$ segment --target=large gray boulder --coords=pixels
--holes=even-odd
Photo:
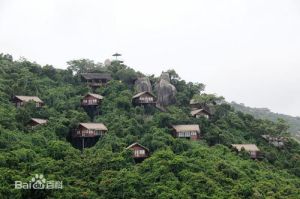
[[[157,103],[159,106],[163,106],[163,107],[168,105],[173,104],[176,102],[176,94],[177,92],[175,86],[170,83],[170,78],[168,73],[164,72],[163,72],[160,77],[160,78],[155,87],[155,89],[157,93]]]
[[[135,82],[135,89],[137,93],[138,93],[146,91],[148,92],[152,92],[152,87],[150,81],[148,77],[140,77],[142,78],[138,78]]]
[[[111,64],[111,60],[110,59],[106,59],[104,62],[104,66],[110,66]]]
[[[170,77],[169,73],[166,72],[162,72],[161,77],[160,75],[160,80],[164,80],[170,83]]]

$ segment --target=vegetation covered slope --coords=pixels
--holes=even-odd
[[[273,122],[261,119],[236,111],[227,104],[215,105],[216,112],[210,121],[205,118],[190,118],[188,105],[191,98],[200,94],[204,85],[185,82],[179,78],[175,71],[171,71],[172,82],[177,90],[177,103],[167,108],[168,112],[161,112],[156,109],[137,107],[132,107],[131,98],[134,94],[133,80],[141,74],[118,62],[113,62],[111,66],[105,67],[88,60],[77,60],[69,62],[70,67],[66,70],[56,69],[49,65],[43,66],[23,60],[14,61],[10,55],[0,55],[0,198],[143,198],[300,198],[300,146],[291,139],[281,150],[270,145],[261,138],[261,134],[286,134],[287,126],[283,121]],[[74,71],[78,73],[89,71],[105,71],[112,74],[113,80],[105,87],[99,88],[96,92],[105,97],[101,107],[101,114],[95,118],[95,122],[103,122],[109,129],[108,134],[98,141],[96,145],[82,152],[72,147],[66,138],[71,130],[80,122],[87,122],[91,120],[80,106],[80,98],[90,90],[80,80]],[[14,189],[14,181],[28,182],[34,174],[44,174],[47,180],[63,181],[63,189],[53,190],[38,190]],[[173,124],[199,124],[203,134],[203,141],[191,141],[173,138],[168,127]],[[238,154],[228,147],[234,143],[254,143],[264,152],[264,158],[260,161],[251,160],[246,152]],[[10,99],[14,94],[39,96],[46,104],[43,108],[37,109],[30,103],[22,108],[15,108]],[[131,152],[124,148],[137,141],[150,149],[151,157],[139,164],[135,164]],[[27,128],[27,123],[31,117],[50,119],[48,124],[32,131]],[[149,76],[152,83],[156,81],[155,76]]]
[[[262,119],[267,119],[273,121],[277,121],[278,119],[282,119],[286,121],[290,127],[289,130],[295,138],[299,140],[300,142],[300,117],[295,117],[283,114],[275,113],[266,108],[254,108],[243,105],[245,104],[240,104],[233,102],[230,104],[237,110],[243,112],[247,114],[250,114],[257,118]]]

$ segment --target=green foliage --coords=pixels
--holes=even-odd
[[[289,127],[289,129],[288,129],[297,140],[300,141],[300,117],[295,117],[287,115],[276,113],[271,112],[269,109],[265,108],[252,108],[248,107],[243,104],[238,104],[234,102],[231,102],[231,104],[236,110],[249,114],[253,115],[255,118],[262,119],[266,119],[275,122],[279,120],[277,119],[283,120],[281,119],[285,120]]]
[[[200,104],[206,105],[215,104],[213,105],[223,102],[224,98],[220,96],[221,97],[214,95],[216,94],[208,94],[204,93],[200,95],[198,94],[199,95],[194,95],[193,98],[194,101]]]
[[[222,104],[223,98],[201,93],[204,89],[204,84],[187,82],[180,78],[174,70],[170,70],[171,83],[175,85],[177,90],[177,105],[168,107],[165,113],[150,107],[133,107],[131,103],[133,92],[133,80],[141,74],[119,62],[112,62],[111,66],[103,67],[102,65],[86,59],[70,61],[68,70],[56,69],[49,65],[43,67],[25,60],[14,61],[10,55],[0,55],[0,198],[128,198],[267,198],[298,198],[300,194],[300,145],[290,139],[281,150],[261,139],[261,134],[287,135],[287,124],[281,120],[273,122],[263,119],[257,119],[250,115],[235,111],[229,104]],[[95,90],[104,97],[101,107],[101,115],[95,116],[95,122],[103,122],[109,129],[108,133],[92,147],[86,149],[82,152],[72,147],[66,139],[70,131],[76,127],[79,122],[88,122],[90,118],[80,106],[80,98],[91,90],[78,80],[77,73],[88,72],[105,72],[112,73],[113,79],[107,86]],[[33,175],[39,173],[44,174],[47,179],[62,181],[64,188],[60,190],[15,190],[12,185],[16,179],[27,183]],[[203,137],[200,142],[174,138],[171,134],[170,127],[174,124],[199,124]],[[201,103],[213,105],[215,112],[211,119],[190,117],[188,104],[192,97]],[[255,143],[265,155],[261,161],[250,160],[248,153],[243,152],[238,154],[229,147],[232,143]],[[31,102],[18,109],[9,101],[14,94],[25,95],[37,95],[47,104],[41,108],[36,108]],[[130,151],[125,148],[134,142],[138,142],[150,149],[151,156],[141,163],[135,164]],[[48,124],[32,130],[27,129],[28,122],[31,117],[45,118],[49,120]],[[150,80],[153,84],[157,78],[150,75]]]
[[[122,69],[117,72],[116,74],[116,78],[127,84],[132,85],[133,85],[135,80],[136,80],[138,75],[137,74],[134,70],[130,68],[125,68],[127,69]]]
[[[74,72],[72,73],[78,74],[90,72],[102,72],[103,70],[102,64],[100,63],[94,63],[94,61],[87,59],[81,59],[79,60],[74,60],[67,62],[69,71],[70,70]]]

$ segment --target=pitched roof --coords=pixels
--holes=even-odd
[[[101,130],[107,131],[108,130],[106,126],[102,123],[81,123],[78,125],[80,125],[86,128],[86,129]]]
[[[191,115],[194,116],[201,112],[203,112],[207,114],[208,115],[210,115],[210,113],[204,109],[199,109],[191,111]]]
[[[241,149],[244,148],[246,152],[247,151],[260,151],[258,147],[254,144],[234,144],[230,145],[232,146],[238,150],[239,151],[243,150]]]
[[[148,94],[155,98],[157,97],[151,93],[147,91],[145,91],[143,92],[138,93],[132,97],[132,99],[137,98],[145,94]]]
[[[48,120],[36,118],[31,118],[31,120],[39,124],[45,124],[49,121]]]
[[[148,151],[150,150],[146,147],[136,142],[132,144],[127,147],[126,149],[129,149],[135,146],[136,145],[140,146],[142,148],[146,149]]]
[[[31,101],[43,103],[43,102],[39,97],[35,96],[15,96],[15,98],[17,98],[22,101],[28,102]]]
[[[104,79],[111,80],[112,78],[110,74],[108,73],[85,73],[81,74],[82,77],[87,80],[92,79]]]
[[[90,95],[91,96],[97,99],[101,99],[105,98],[101,95],[93,93],[88,93],[86,96]]]
[[[175,132],[182,132],[191,131],[195,131],[200,132],[200,130],[199,125],[195,124],[190,124],[192,125],[175,125],[171,126],[177,131]]]

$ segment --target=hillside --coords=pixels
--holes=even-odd
[[[266,108],[256,108],[245,106],[244,104],[240,104],[233,102],[231,102],[231,107],[232,105],[235,109],[235,110],[243,112],[249,114],[253,115],[256,118],[263,119],[267,119],[275,122],[280,118],[286,121],[290,127],[289,130],[293,136],[299,140],[300,142],[300,117],[295,117],[283,114],[275,113]]]
[[[288,136],[286,124],[281,120],[274,122],[264,119],[257,119],[250,115],[235,111],[228,103],[213,103],[214,114],[208,119],[204,117],[194,118],[190,116],[189,101],[194,98],[206,103],[219,100],[217,96],[204,94],[204,85],[199,83],[186,82],[173,70],[169,71],[172,85],[176,88],[176,102],[165,107],[165,111],[152,107],[132,106],[132,97],[136,93],[134,83],[135,79],[145,75],[115,60],[109,65],[97,64],[90,60],[71,60],[67,69],[57,69],[49,65],[43,66],[24,60],[13,60],[12,56],[0,54],[0,197],[1,198],[100,198],[106,199],[127,198],[161,199],[176,198],[257,198],[300,198],[300,145],[291,139],[286,142],[283,148],[278,149],[261,138],[262,134],[283,135]],[[94,92],[104,97],[100,109],[100,114],[94,117],[94,122],[101,122],[108,128],[108,132],[93,146],[82,151],[73,147],[69,140],[70,133],[82,122],[92,122],[90,118],[80,104],[81,98],[89,92]],[[47,180],[62,181],[63,189],[14,189],[15,181],[29,182],[35,174],[43,174]],[[202,138],[199,142],[172,137],[170,126],[177,124],[194,124],[200,126]],[[107,84],[93,91],[81,79],[79,75],[86,72],[103,72],[111,74],[112,78]],[[260,148],[262,155],[259,160],[252,160],[247,152],[238,153],[229,146],[238,143],[254,143]],[[151,156],[137,165],[132,157],[133,153],[125,148],[135,142],[138,142],[149,149]],[[30,102],[17,109],[11,100],[14,95],[38,96],[46,104],[38,109]],[[27,127],[31,117],[47,119],[48,123],[33,129]],[[151,75],[149,79],[156,95],[155,87],[159,78]]]

